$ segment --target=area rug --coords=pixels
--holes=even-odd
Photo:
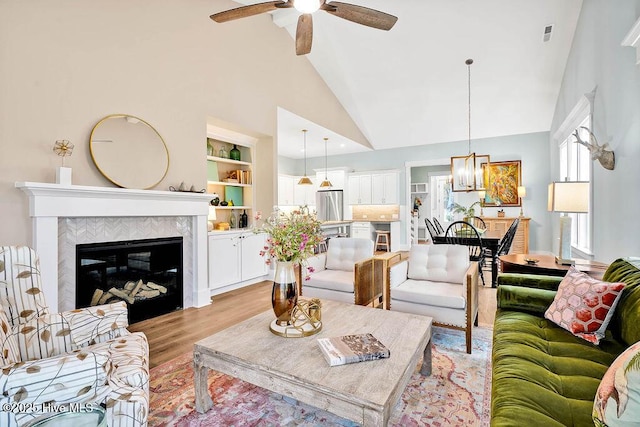
[[[192,354],[188,353],[151,370],[149,426],[227,427],[262,426],[337,426],[354,427],[358,424],[314,407],[283,396],[215,371],[209,371],[209,389],[214,401],[214,407],[205,414],[199,414],[195,409],[192,362]],[[468,355],[465,350],[464,332],[435,327],[433,337],[433,371],[431,376],[425,377],[419,374],[418,365],[407,387],[392,412],[389,426],[489,426],[491,386],[491,329],[474,328],[472,355]]]

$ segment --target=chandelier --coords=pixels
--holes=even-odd
[[[479,155],[471,151],[471,74],[470,67],[473,63],[473,59],[467,59],[465,63],[468,69],[468,154],[465,156],[451,156],[451,175],[452,191],[457,192],[468,192],[486,190],[485,184],[488,180],[490,157],[489,155]]]

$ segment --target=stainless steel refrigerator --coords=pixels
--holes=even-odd
[[[320,221],[339,221],[343,220],[343,190],[324,190],[316,192],[316,204],[317,216]]]

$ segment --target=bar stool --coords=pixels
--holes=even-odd
[[[384,247],[386,252],[390,252],[390,231],[382,230],[376,230],[376,235],[375,250],[378,250],[379,245]]]

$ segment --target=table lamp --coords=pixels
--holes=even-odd
[[[482,191],[478,191],[478,197],[479,195],[481,209],[480,214],[481,218],[484,215],[483,210],[484,205],[486,196],[486,190],[480,190]]]
[[[522,186],[518,186],[517,189],[517,195],[520,200],[521,209],[520,210],[520,217],[523,217],[523,200],[522,200],[526,195],[526,187]]]
[[[579,181],[552,182],[548,188],[548,211],[565,213],[560,218],[560,239],[558,256],[556,256],[556,263],[564,265],[571,265],[575,263],[571,258],[571,224],[572,220],[568,213],[584,213],[588,212],[590,187],[589,182]]]

